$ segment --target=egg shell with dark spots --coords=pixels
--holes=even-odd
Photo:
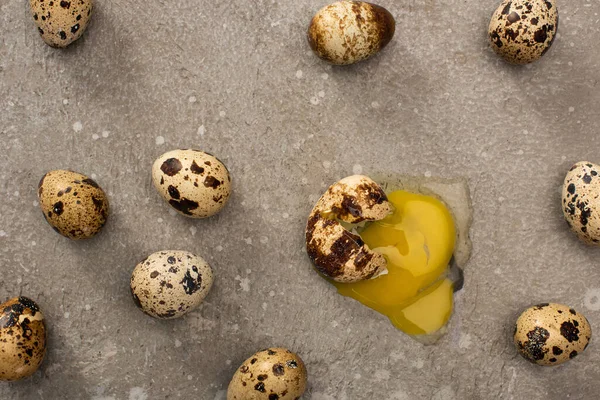
[[[153,317],[161,319],[172,319],[180,317],[198,307],[210,291],[214,280],[212,269],[204,259],[189,252],[176,250],[167,250],[154,253],[138,264],[133,271],[130,282],[130,288],[135,304],[144,312]]]
[[[52,47],[58,48],[62,48],[66,47],[81,37],[88,26],[92,15],[93,5],[93,0],[29,0],[31,14],[38,29],[38,32],[45,43]]]
[[[579,355],[587,348],[592,334],[590,324],[586,318],[572,308],[564,305],[553,303],[543,303],[529,308],[522,313],[516,322],[513,339],[518,352],[526,359],[533,363],[544,366],[553,366],[561,364]]]
[[[169,151],[158,158],[154,163],[152,169],[152,178],[155,188],[167,203],[179,213],[188,217],[197,218],[205,218],[215,215],[224,208],[231,194],[231,178],[229,172],[223,163],[212,155],[198,150],[186,149]]]
[[[57,232],[66,237],[75,240],[91,238],[100,232],[107,221],[109,213],[109,203],[106,194],[94,180],[82,174],[66,170],[53,170],[44,175],[38,184],[38,195],[41,209],[46,220]]]
[[[589,245],[600,246],[600,175],[600,165],[595,164],[587,161],[582,161],[573,165],[566,175],[563,186],[561,204],[565,219],[570,228],[577,236],[580,239]]]
[[[271,348],[258,352],[250,357],[238,368],[229,384],[227,392],[227,400],[298,400],[306,390],[307,382],[307,371],[303,361],[298,355],[285,348]]]
[[[513,64],[525,64],[533,62],[542,57],[550,48],[556,36],[559,22],[558,11],[554,0],[504,0],[493,13],[488,30],[488,34],[492,49],[506,61]]]
[[[349,65],[370,58],[384,48],[393,38],[395,31],[395,20],[389,11],[382,7],[374,4],[358,1],[339,1],[326,6],[318,11],[311,21],[308,32],[308,40],[312,49],[319,58],[336,65]]]
[[[37,304],[29,298],[23,297],[15,297],[0,305],[0,381],[12,381],[22,379],[30,376],[38,370],[45,356],[47,336],[44,317]]]

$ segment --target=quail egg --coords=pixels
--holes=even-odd
[[[306,390],[307,378],[307,371],[301,358],[296,354],[284,348],[271,348],[256,353],[244,362],[235,373],[228,387],[227,400],[298,400]]]
[[[81,37],[88,25],[92,14],[93,4],[93,0],[29,0],[30,10],[39,33],[44,42],[52,47],[62,48],[66,47]]]
[[[573,358],[584,351],[588,346],[591,336],[591,328],[586,318],[572,308],[564,305],[552,303],[544,303],[529,308],[522,313],[516,323],[514,334],[514,343],[519,353],[527,360],[538,365],[549,366],[559,365]]]
[[[591,245],[600,246],[600,175],[600,166],[591,162],[583,161],[577,163],[570,169],[565,178],[562,191],[562,207],[565,218],[572,231],[584,242]]]
[[[557,9],[553,0],[504,0],[493,14],[491,20],[488,31],[489,36],[493,50],[508,62],[514,64],[525,64],[533,62],[542,57],[550,48],[556,36],[559,19]]]
[[[46,329],[43,315],[36,303],[25,297],[16,297],[0,305],[0,380],[11,381],[22,379],[31,376],[40,367],[46,352]]]
[[[161,319],[172,319],[180,317],[198,307],[207,295],[213,285],[213,273],[211,268],[205,260],[187,251],[176,251],[168,250],[154,253],[136,266],[132,274],[130,284],[131,291],[135,304],[144,312],[153,317]]]
[[[370,3],[358,1],[339,1],[322,8],[313,18],[308,29],[308,40],[311,47],[318,57],[333,64],[342,65],[352,64],[373,56],[387,45],[393,37],[395,32],[395,21],[392,15],[383,7]]]
[[[47,222],[53,227],[55,231],[66,237],[74,240],[91,238],[99,232],[106,223],[109,212],[109,204],[106,194],[95,181],[82,174],[65,170],[53,170],[44,175],[38,184],[38,195],[42,211]]]
[[[165,153],[155,161],[152,170],[152,177],[154,186],[165,200],[178,212],[183,215],[194,218],[206,218],[214,215],[223,209],[231,194],[231,177],[225,165],[213,155],[197,150],[175,150]]]

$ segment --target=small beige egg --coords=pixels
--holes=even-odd
[[[559,21],[558,12],[553,0],[504,0],[493,14],[491,20],[488,31],[491,44],[494,51],[508,62],[514,64],[525,64],[533,62],[542,57],[550,48],[556,36]]]
[[[358,235],[348,230],[340,221],[347,223],[355,224],[367,221],[374,221],[384,219],[391,211],[391,206],[382,188],[375,182],[366,176],[355,175],[343,179],[329,187],[327,191],[320,198],[310,214],[306,229],[306,248],[309,257],[319,272],[332,279],[339,282],[355,282],[372,278],[386,269],[387,261],[383,255],[372,251],[368,247]]]
[[[194,218],[206,218],[214,215],[223,209],[231,194],[231,177],[225,165],[213,155],[197,150],[186,149],[170,151],[162,155],[154,162],[152,170],[152,178],[155,187],[164,199],[178,212],[183,215]]]
[[[30,10],[39,33],[45,43],[52,47],[61,48],[66,47],[81,37],[88,25],[92,14],[93,4],[93,0],[55,0],[51,1],[47,0],[30,0]]]
[[[514,342],[517,349],[522,356],[529,361],[538,365],[549,366],[558,365],[567,361],[582,353],[588,346],[591,336],[591,328],[586,318],[572,308],[564,305],[552,303],[544,303],[529,308],[522,313],[516,323],[514,334]]]
[[[44,316],[35,302],[25,297],[16,297],[0,305],[0,381],[13,381],[28,377],[35,373],[42,363],[46,352],[46,341],[47,337]]]
[[[339,1],[322,8],[313,18],[308,29],[308,41],[314,52],[322,59],[336,65],[345,65],[355,63],[373,56],[387,45],[393,37],[395,32],[395,21],[390,12],[380,6],[366,2],[354,1]]]
[[[591,245],[600,246],[600,166],[591,162],[583,161],[577,163],[570,169],[565,178],[562,193],[562,207],[565,219],[573,232],[584,242]]]
[[[227,400],[298,400],[306,390],[307,378],[306,368],[301,358],[296,354],[284,348],[271,348],[256,353],[244,362],[235,373],[228,387]]]
[[[153,317],[161,319],[172,319],[180,317],[198,307],[207,295],[213,285],[213,273],[211,268],[205,260],[187,251],[178,251],[168,250],[154,253],[136,266],[132,274],[130,284],[131,291],[135,304],[144,312]]]
[[[91,238],[99,232],[106,223],[109,212],[109,203],[105,193],[95,181],[82,174],[65,170],[55,170],[47,173],[40,181],[38,187],[38,195],[42,211],[46,220],[57,232],[66,237],[74,240]]]

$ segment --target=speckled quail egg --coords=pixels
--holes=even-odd
[[[178,251],[168,250],[154,253],[136,266],[132,274],[130,284],[131,291],[135,304],[144,312],[153,317],[161,319],[172,319],[180,317],[198,307],[207,295],[213,285],[213,273],[211,268],[204,259],[186,251]]]
[[[169,151],[158,158],[154,163],[152,170],[152,177],[154,185],[163,198],[176,210],[183,215],[195,218],[205,218],[217,214],[226,205],[231,193],[231,177],[225,165],[213,155],[197,150],[188,149]]]
[[[524,358],[533,363],[545,366],[552,366],[561,364],[575,357],[586,349],[591,337],[591,328],[586,318],[572,308],[564,305],[552,303],[544,303],[529,308],[522,313],[516,323],[514,334],[514,342],[517,349]]]
[[[298,400],[306,390],[307,378],[307,371],[301,358],[296,354],[284,348],[271,348],[256,353],[244,362],[235,373],[228,387],[227,400]]]
[[[504,0],[493,14],[489,27],[488,32],[492,47],[495,52],[511,64],[525,64],[533,62],[542,57],[550,48],[556,36],[559,21],[558,12],[553,0]]]
[[[52,1],[46,0],[30,0],[30,10],[40,35],[46,44],[53,47],[62,48],[66,47],[81,37],[88,25],[92,14],[93,4],[93,0],[56,0]]]
[[[0,380],[11,381],[22,379],[30,376],[40,367],[46,352],[46,329],[43,315],[36,303],[25,297],[16,297],[0,305]]]
[[[343,179],[329,187],[327,191],[320,198],[310,214],[306,229],[306,248],[309,257],[318,270],[324,275],[338,282],[354,282],[369,279],[386,269],[387,261],[383,255],[372,251],[364,242],[360,236],[349,231],[341,222],[356,224],[365,221],[374,221],[384,219],[391,211],[391,206],[382,188],[375,182],[366,176],[354,175]]]
[[[38,195],[40,202],[40,206],[47,221],[57,232],[66,237],[77,240],[90,238],[97,234],[106,223],[109,212],[109,204],[106,194],[95,181],[82,174],[65,170],[55,170],[47,173],[40,181],[38,187]]]
[[[563,185],[562,196],[562,206],[565,219],[572,230],[581,240],[588,244],[593,245],[600,246],[600,166],[590,162],[584,161],[574,164],[567,174]]]
[[[322,8],[313,18],[308,29],[308,41],[314,52],[322,59],[336,65],[345,65],[355,63],[373,56],[387,45],[393,37],[395,32],[395,21],[390,12],[380,6],[366,2],[354,1],[339,1]]]

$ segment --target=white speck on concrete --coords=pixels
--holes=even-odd
[[[323,80],[327,80],[329,77],[329,75],[327,73],[323,73],[322,75],[321,73],[321,77]]]
[[[195,103],[197,102],[197,98],[195,96],[191,96],[188,98],[188,102],[191,103]]]
[[[355,164],[353,167],[353,173],[357,175],[358,175],[362,174],[363,170],[362,166],[358,164]]]
[[[36,200],[34,200],[32,204],[33,204],[34,208],[35,207],[39,206],[39,202]]]
[[[424,361],[421,359],[416,359],[418,360],[414,361],[413,366],[417,369],[422,369],[424,365]]]
[[[204,125],[202,125],[198,128],[197,133],[198,135],[203,136],[204,136],[205,132],[205,128]]]
[[[187,377],[188,381],[190,381],[194,378],[193,377],[192,375],[188,375]]]
[[[74,123],[72,127],[75,132],[81,132],[83,128],[82,122],[80,121],[78,121]]]
[[[356,380],[358,380],[362,378],[362,375],[358,373],[357,373],[353,375],[353,379]]]
[[[36,246],[37,243],[34,241],[32,241],[31,244],[32,246]]]
[[[157,220],[158,223],[162,223],[163,221],[163,219],[159,217]]]
[[[226,400],[226,394],[227,394],[225,390],[219,390],[215,395],[214,400]]]
[[[467,333],[468,334],[462,334],[460,335],[459,344],[459,348],[463,349],[467,349],[470,348],[472,342],[471,339],[471,335]]]
[[[193,235],[191,236],[195,236],[195,235],[197,232],[197,228],[193,226],[192,225],[189,229],[191,234]]]
[[[269,294],[270,297],[274,297],[275,296],[275,292],[274,291],[270,291]]]
[[[220,117],[223,118],[226,116],[226,112],[224,111],[220,111],[219,114]]]
[[[175,343],[175,347],[178,348],[182,346],[182,342],[180,340],[176,339],[174,345]]]
[[[90,311],[91,309],[91,305],[87,304],[84,306],[84,308],[86,311]]]
[[[110,131],[106,131],[106,130],[102,132],[102,137],[104,138],[108,138],[110,135]]]
[[[262,236],[260,239],[260,243],[263,244],[265,244],[269,242],[269,238],[265,236]]]
[[[265,312],[266,311],[268,306],[267,303],[262,303],[262,308]]]
[[[251,245],[252,243],[252,238],[249,237],[247,238],[242,239],[247,243],[245,244]]]
[[[215,247],[215,249],[218,253],[219,252],[223,251],[223,247],[220,245],[219,245]]]
[[[227,364],[225,365],[231,365],[232,364],[232,360],[227,359],[225,363]]]
[[[575,108],[573,107],[569,107],[568,111],[571,113],[575,111]]]
[[[128,400],[147,400],[148,396],[144,389],[140,387],[132,387],[130,391]]]
[[[386,370],[378,370],[374,372],[374,377],[376,381],[384,381],[389,379],[390,377],[390,372]]]
[[[324,161],[323,160],[322,165],[325,169],[329,169],[331,165],[331,162],[329,161]]]
[[[524,153],[525,152],[521,149],[517,151],[516,154],[519,155],[523,155]]]
[[[319,90],[318,95],[320,98],[324,98],[325,96],[325,91],[320,91]]]
[[[156,145],[163,145],[165,142],[165,138],[162,136],[157,136],[155,140]]]
[[[286,212],[285,212],[282,214],[282,218],[287,219],[289,218],[289,214]]]
[[[296,78],[301,79],[303,76],[303,71],[301,70],[297,70],[295,76],[296,74]]]
[[[16,197],[19,197],[20,193],[19,191],[16,191],[12,194]]]
[[[95,134],[93,134],[92,137],[93,140],[97,140],[99,139],[99,135]]]
[[[91,178],[95,180],[96,178],[97,180],[97,175],[93,173],[91,174]]]
[[[70,317],[70,313],[69,312],[65,312],[64,314],[64,318],[67,319]]]
[[[239,275],[235,277],[236,282],[237,281],[239,281],[240,288],[245,292],[249,292],[250,290],[250,280],[247,278],[241,278]]]
[[[69,100],[67,99],[63,99],[62,103],[64,104],[62,105],[67,105],[69,104]]]
[[[376,109],[380,107],[380,105],[377,101],[373,101],[371,104],[371,107]]]
[[[428,178],[432,176],[432,175],[431,171],[425,171],[424,176]]]
[[[331,322],[331,326],[334,328],[336,328],[340,325],[339,324],[338,322],[334,320],[334,321]]]
[[[596,288],[592,288],[587,290],[584,301],[584,304],[586,308],[592,311],[600,311],[600,289]]]

